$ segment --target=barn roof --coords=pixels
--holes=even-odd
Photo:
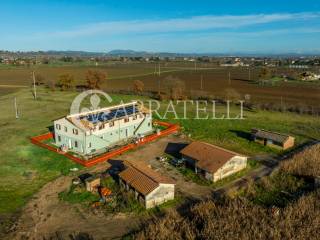
[[[212,173],[214,173],[232,158],[235,156],[244,156],[242,155],[231,151],[208,143],[197,141],[191,143],[186,147],[180,151],[180,153],[197,161],[196,166],[200,168],[208,171]]]
[[[288,140],[290,136],[285,134],[274,132],[269,131],[262,129],[252,129],[251,131],[253,135],[254,136],[259,138],[268,139],[272,140],[279,143],[283,143],[287,141]]]
[[[127,168],[119,174],[119,177],[139,192],[144,195],[146,195],[150,193],[158,187],[160,183],[169,184],[173,184],[175,183],[172,179],[162,175],[145,165],[134,163],[127,163]]]

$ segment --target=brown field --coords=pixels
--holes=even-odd
[[[86,71],[92,68],[107,73],[108,79],[102,86],[103,90],[107,91],[122,90],[132,90],[133,81],[138,79],[144,82],[146,91],[158,91],[159,81],[161,91],[166,90],[163,81],[169,75],[184,80],[187,94],[191,91],[204,92],[205,95],[212,95],[216,97],[224,97],[226,89],[234,89],[243,96],[246,94],[250,95],[251,101],[263,103],[280,103],[290,105],[297,105],[318,106],[320,99],[320,83],[280,82],[274,86],[261,86],[256,83],[258,77],[259,69],[251,69],[251,80],[249,80],[248,68],[234,68],[230,69],[211,66],[208,64],[197,65],[196,71],[192,63],[178,66],[172,63],[161,64],[161,75],[154,74],[155,70],[155,64],[111,64],[103,66],[62,66],[58,67],[42,66],[36,68],[36,73],[40,74],[47,80],[57,80],[59,75],[66,73],[72,74],[75,78],[77,84],[84,84]],[[17,67],[15,68],[0,68],[0,94],[15,91],[13,86],[22,87],[24,86],[29,87],[31,83],[31,68],[25,67]],[[277,73],[283,73],[285,70],[278,69]],[[227,78],[230,70],[231,81]],[[201,77],[203,85],[201,90]]]

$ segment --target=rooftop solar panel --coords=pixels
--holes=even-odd
[[[98,122],[102,122],[109,121],[109,120],[121,118],[125,116],[129,116],[135,113],[138,113],[139,111],[136,105],[131,105],[129,106],[123,107],[115,109],[112,109],[108,111],[104,111],[90,114],[83,116],[79,116],[80,120],[85,119],[90,122],[94,124],[95,124]]]

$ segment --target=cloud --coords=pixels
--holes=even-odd
[[[199,31],[214,29],[231,29],[269,23],[290,21],[314,19],[320,18],[320,12],[303,12],[301,13],[286,13],[264,14],[242,15],[228,15],[212,16],[208,15],[204,16],[196,16],[188,18],[179,18],[160,20],[142,20],[120,21],[101,22],[82,26],[70,30],[53,32],[46,34],[40,34],[41,36],[46,35],[46,36],[68,38],[99,35],[113,35],[133,33],[141,34],[152,33],[169,33],[176,32]]]

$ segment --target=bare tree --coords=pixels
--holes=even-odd
[[[45,82],[45,78],[40,74],[36,74],[35,77],[35,81],[36,85],[43,85]]]
[[[228,88],[224,90],[224,92],[225,100],[236,101],[240,100],[241,98],[241,94],[234,89],[232,88]]]
[[[62,91],[73,88],[74,84],[74,79],[73,75],[69,74],[63,74],[59,76],[59,81],[58,83]]]
[[[270,69],[271,68],[263,67],[263,69],[262,67],[258,76],[259,82],[261,84],[268,80],[270,80],[271,76],[272,78],[272,73]]]
[[[184,91],[185,93],[185,85],[184,81],[183,81],[178,78],[170,76],[169,76],[165,78],[164,82],[165,88],[166,86],[167,95],[173,100],[181,99],[185,98]]]
[[[87,87],[90,89],[100,89],[102,83],[105,82],[107,77],[106,74],[100,71],[90,70],[89,69],[86,75],[86,79]]]
[[[133,83],[133,88],[136,93],[140,93],[141,94],[143,92],[144,88],[144,84],[143,82],[139,80],[135,80]]]

